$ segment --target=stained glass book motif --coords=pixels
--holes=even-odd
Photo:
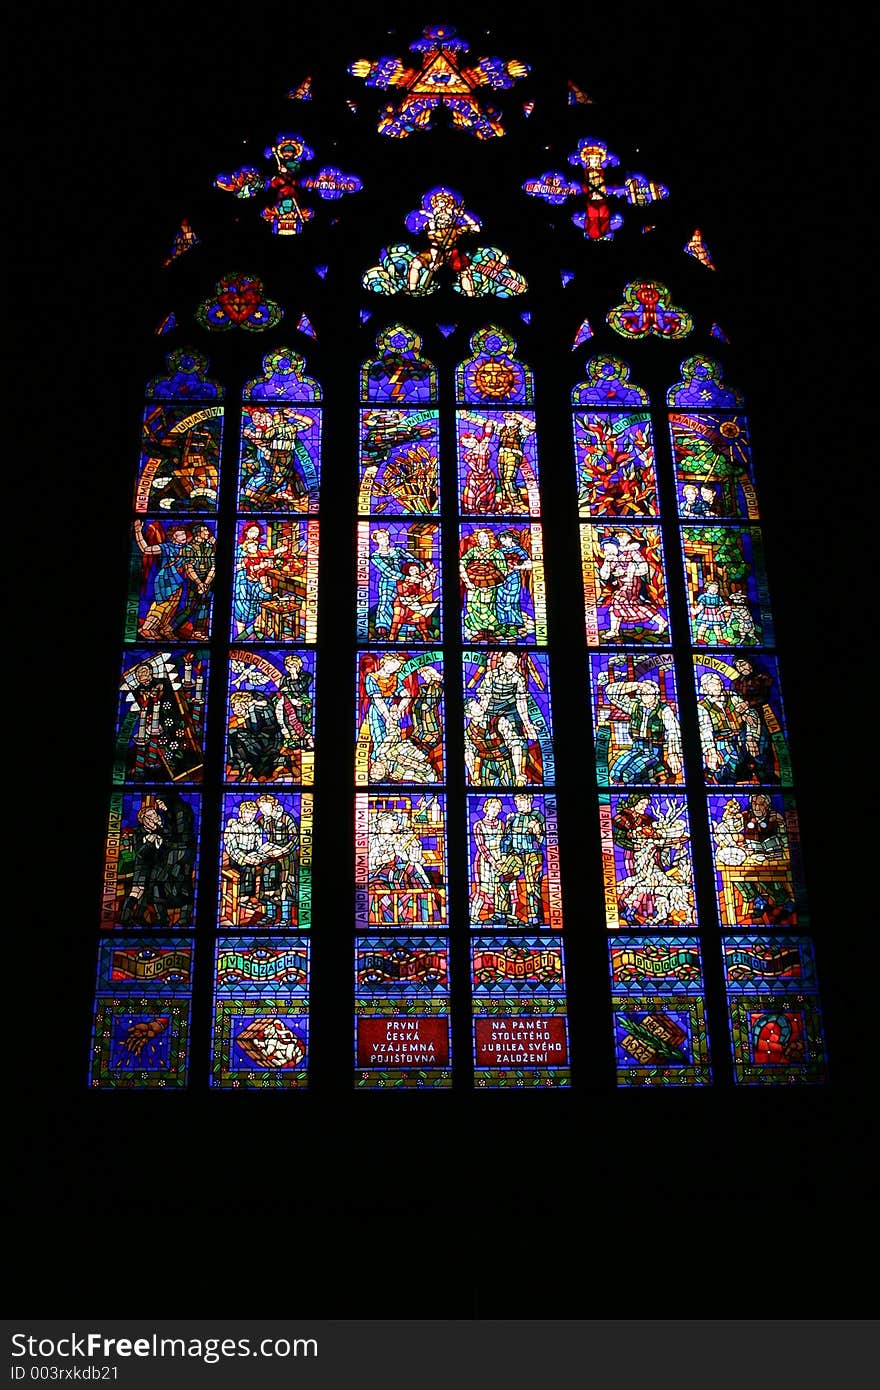
[[[211,1086],[225,1089],[300,1090],[308,1085],[309,1041],[309,946],[307,937],[295,936],[268,938],[248,935],[218,937],[214,948],[214,1009],[211,1046]]]
[[[195,915],[198,848],[200,836],[201,800],[198,793],[171,786],[114,793],[111,798],[106,845],[101,925],[105,927],[173,929],[194,924]]]
[[[648,786],[681,785],[684,780],[683,748],[673,655],[628,651],[616,653],[591,653],[589,659],[597,785],[602,786]]]
[[[229,653],[229,686],[226,708],[225,781],[231,783],[311,785],[314,779],[314,709],[315,651],[307,649],[253,649],[232,647]]]
[[[471,974],[475,1084],[480,1088],[527,1087],[564,1087],[570,1084],[568,1027],[564,954],[561,938],[544,935],[501,936],[480,934],[471,939]]]
[[[693,927],[697,924],[687,800],[683,794],[638,790],[623,794],[600,793],[599,802],[606,918],[607,928],[617,930],[635,927]]]
[[[629,935],[612,938],[609,942],[613,1032],[618,1086],[674,1086],[704,1084],[712,1082],[699,937],[677,936],[652,937]]]
[[[311,794],[256,787],[223,794],[219,873],[218,918],[220,926],[250,929],[309,929],[311,922],[313,798]]]
[[[126,650],[120,679],[113,781],[118,784],[126,782],[201,782],[204,768],[204,738],[209,668],[209,651],[195,646],[190,649],[135,648]]]
[[[357,689],[357,722],[355,760],[355,782],[357,786],[391,784],[435,784],[444,782],[444,701],[443,652],[435,649],[420,652],[396,649],[358,654]]]
[[[463,637],[465,641],[498,645],[545,644],[547,636],[542,534],[539,524],[463,523],[460,536],[459,561]]]
[[[441,612],[440,527],[435,522],[372,522],[360,521],[357,530],[357,637],[362,642],[391,642],[406,645],[436,641],[440,637]]]
[[[559,932],[563,928],[558,846],[557,805],[555,796],[523,791],[494,795],[468,794],[469,917],[472,928],[497,927],[520,929],[542,926]]]
[[[175,936],[157,941],[148,936],[125,936],[99,942],[89,1085],[96,1089],[178,1089],[187,1083],[192,986],[193,939]]]
[[[355,939],[354,1061],[357,1089],[397,1089],[448,1088],[452,1085],[449,998],[449,945],[447,937],[426,935],[419,937],[385,936],[360,936]]]
[[[555,775],[548,660],[546,654],[511,649],[491,652],[463,651],[464,758],[468,785],[482,787],[523,787],[529,785],[554,785]]]

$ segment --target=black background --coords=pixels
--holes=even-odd
[[[422,14],[404,8],[306,15],[282,4],[175,5],[20,13],[10,69],[15,89],[8,288],[22,297],[21,323],[10,336],[7,474],[15,488],[9,632],[10,753],[20,753],[26,835],[8,834],[7,880],[25,890],[6,930],[22,1021],[7,1046],[7,1071],[21,1092],[10,1129],[17,1308],[43,1317],[97,1307],[108,1314],[184,1315],[209,1301],[214,1313],[361,1317],[580,1316],[640,1314],[793,1315],[866,1310],[853,1256],[875,1211],[873,1065],[875,986],[869,953],[877,917],[870,830],[877,720],[868,670],[876,599],[869,257],[863,37],[845,15],[785,4],[744,11],[639,3],[599,16],[557,2],[498,17],[484,6]],[[144,379],[161,371],[165,345],[152,337],[171,283],[185,300],[199,269],[161,272],[174,233],[218,170],[235,166],[244,134],[258,142],[313,118],[280,99],[307,72],[339,73],[342,91],[371,111],[377,95],[341,78],[353,57],[404,52],[426,22],[452,22],[473,45],[574,79],[597,99],[592,125],[617,149],[643,141],[644,171],[687,194],[732,293],[725,323],[746,372],[758,479],[832,1069],[828,1088],[643,1094],[355,1096],[329,1083],[301,1097],[88,1094],[82,1082],[125,575],[125,534]],[[389,172],[378,167],[360,212],[350,211],[352,264],[374,243],[356,238],[388,196],[388,236],[401,230]],[[588,128],[561,110],[554,154],[526,172],[554,167]],[[483,197],[477,210],[514,252],[529,237]],[[391,152],[431,184],[431,135]],[[296,342],[321,381],[334,371],[330,348]],[[460,144],[464,185],[484,168],[465,135],[438,134]],[[335,292],[312,277],[316,322]],[[314,123],[307,132],[322,161],[329,151]],[[528,139],[538,142],[545,112],[537,108]],[[467,305],[424,317],[466,319]],[[347,150],[338,163],[369,177]],[[513,110],[518,89],[497,99]]]

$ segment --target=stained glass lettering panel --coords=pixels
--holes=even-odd
[[[399,642],[403,645],[435,641],[441,636],[441,566],[439,525],[432,522],[374,522],[360,521],[357,532],[357,635],[360,642]]]
[[[151,402],[145,406],[134,510],[138,513],[159,512],[212,513],[217,511],[218,483],[224,408],[220,404],[201,405]]]
[[[308,1083],[309,1041],[309,946],[307,937],[265,938],[247,935],[218,937],[214,948],[214,1009],[211,1048],[212,1061],[211,1086],[223,1089],[273,1090],[303,1089]]]
[[[124,936],[99,943],[89,1084],[96,1089],[177,1089],[186,1085],[188,1072],[193,956],[193,938],[167,937],[158,942],[149,936]]]
[[[357,720],[355,781],[357,786],[391,784],[436,784],[444,782],[444,697],[443,654],[441,650],[415,651],[393,649],[358,653],[357,694]]]
[[[389,935],[355,938],[355,1065],[358,1089],[398,1089],[447,1088],[451,1086],[451,1034],[449,1004],[449,939],[441,936],[404,937]]]
[[[478,1088],[533,1087],[564,1087],[570,1085],[569,1048],[564,953],[561,938],[543,935],[510,936],[478,935],[471,940],[473,1038],[475,1083]]]
[[[711,1074],[703,976],[699,938],[692,936],[649,937],[630,934],[609,939],[613,1032],[618,1086],[678,1086],[710,1083]]]
[[[316,653],[308,649],[253,649],[232,647],[229,653],[229,688],[226,707],[225,780],[229,783],[311,785],[314,779],[314,688]]]
[[[678,510],[680,518],[708,523],[719,519],[740,519],[757,520],[759,516],[758,502],[754,482],[748,424],[745,415],[702,412],[671,412],[669,419],[675,470]]]

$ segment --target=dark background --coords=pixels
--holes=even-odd
[[[101,5],[57,17],[21,13],[10,66],[15,92],[8,287],[24,310],[12,336],[7,470],[19,494],[12,515],[10,752],[21,752],[28,835],[8,839],[7,879],[22,889],[16,994],[26,1003],[7,1065],[20,1091],[10,1135],[17,1312],[185,1315],[209,1297],[217,1313],[363,1317],[713,1315],[860,1315],[866,1307],[853,1256],[875,1215],[874,989],[868,948],[877,925],[870,820],[876,716],[868,668],[876,586],[867,228],[866,91],[859,26],[844,15],[784,4],[745,13],[639,3],[600,17],[558,2],[500,18],[481,7],[301,14],[284,4],[174,5],[163,2],[136,10]],[[619,1094],[585,1083],[568,1095],[354,1096],[326,1075],[303,1097],[88,1094],[83,1079],[126,566],[126,534],[143,387],[179,340],[152,337],[162,313],[206,293],[198,248],[166,272],[160,267],[183,216],[212,218],[212,175],[258,155],[278,129],[303,129],[319,156],[363,175],[365,194],[318,208],[305,267],[322,258],[320,236],[341,267],[375,263],[377,225],[394,240],[410,193],[448,176],[431,150],[459,149],[464,192],[515,264],[535,261],[535,239],[563,238],[587,304],[592,269],[563,208],[551,235],[537,199],[493,203],[485,151],[463,134],[418,135],[388,151],[363,115],[344,150],[348,117],[283,103],[288,86],[319,70],[371,113],[380,95],[343,76],[353,58],[405,52],[426,22],[452,22],[478,51],[525,58],[559,99],[569,76],[596,98],[589,114],[535,107],[526,175],[561,166],[576,138],[595,129],[632,166],[686,193],[727,287],[732,379],[747,392],[832,1073],[827,1088]],[[351,340],[340,350],[287,333],[324,384],[370,350],[375,321],[358,337],[353,296]],[[334,287],[304,269],[289,294],[320,323],[340,322]],[[402,309],[407,322],[482,321],[483,306]],[[548,280],[543,304],[570,336],[572,308]],[[266,285],[289,249],[266,238]],[[529,93],[524,83],[494,99],[512,112]],[[362,139],[379,162],[371,171],[357,152]],[[599,1014],[588,1039],[607,1047]],[[331,205],[342,231],[322,232]],[[683,257],[682,282],[702,291]],[[333,603],[324,568],[320,602]],[[21,635],[34,654],[19,665]]]

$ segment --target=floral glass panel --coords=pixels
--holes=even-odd
[[[609,929],[625,929],[635,927],[694,927],[696,923],[691,840],[686,797],[680,794],[644,791],[621,794],[600,794],[599,801],[606,921]]]
[[[321,411],[301,406],[247,404],[242,407],[238,493],[237,505],[240,512],[274,512],[317,513],[319,501],[321,444]]]
[[[541,516],[534,411],[481,411],[459,409],[456,414],[459,492],[459,508],[462,515]]]
[[[224,407],[220,405],[169,404],[152,402],[147,404],[144,413],[135,502],[135,512],[216,512]]]
[[[568,1029],[564,953],[561,938],[541,935],[516,936],[479,935],[471,938],[472,1000],[475,1083],[478,1088],[529,1087],[564,1087],[570,1085]]]
[[[193,939],[171,936],[158,942],[147,936],[125,936],[99,943],[89,1084],[96,1089],[176,1089],[186,1085],[187,1078],[192,985]]]
[[[695,647],[774,645],[774,633],[764,565],[761,531],[756,527],[684,526],[681,533],[692,639]]]
[[[790,795],[760,792],[738,793],[728,795],[712,795],[707,798],[713,844],[716,890],[720,922],[724,928],[758,928],[770,925],[806,925],[808,919],[802,873],[799,828],[794,802]]]
[[[315,652],[307,649],[253,649],[232,647],[229,653],[229,686],[226,708],[225,780],[229,783],[271,783],[311,785],[314,779],[314,704]]]
[[[204,763],[204,741],[209,652],[203,648],[164,650],[137,648],[126,650],[120,679],[113,781],[118,784],[125,782],[201,782]]]
[[[770,655],[732,654],[728,656],[706,654],[694,658],[694,674],[697,696],[697,708],[704,780],[708,785],[755,784],[767,786],[791,784],[791,765],[780,690],[778,661]]]
[[[126,612],[125,641],[150,640],[160,642],[186,642],[209,639],[211,632],[215,567],[216,522],[153,519],[135,520],[130,569],[130,587]]]
[[[556,796],[527,792],[484,796],[472,794],[468,796],[469,913],[471,928],[507,928],[546,927],[559,932],[562,928],[562,907],[559,866]]]
[[[237,530],[234,558],[232,637],[238,641],[315,642],[317,630],[317,590],[319,534],[317,521],[299,521],[265,517],[258,520],[240,522]]]
[[[375,408],[360,411],[360,459],[358,512],[378,516],[435,515],[439,514],[439,435],[438,412],[434,409]]]
[[[403,783],[430,784],[444,782],[444,695],[443,654],[440,650],[417,651],[395,650],[358,653],[355,785]]]
[[[217,938],[214,959],[214,1006],[211,1051],[211,1086],[227,1089],[274,1090],[304,1089],[308,1083],[309,1017],[309,946],[307,937],[263,938],[252,936],[230,936]]]
[[[517,525],[495,522],[462,525],[459,552],[463,636],[466,641],[507,645],[530,643],[545,645],[547,635],[542,533],[538,524]]]
[[[434,522],[362,522],[357,527],[357,636],[360,641],[394,642],[403,645],[436,641],[441,635],[441,590],[440,527]]]
[[[723,947],[725,980],[735,1081],[745,1084],[784,1084],[823,1083],[829,1078],[812,943],[805,937],[738,935],[724,937]]]
[[[634,786],[679,785],[684,781],[682,740],[673,655],[627,651],[616,653],[591,653],[589,660],[597,782],[599,786]]]
[[[679,515],[684,519],[707,522],[717,519],[759,519],[759,508],[754,483],[748,425],[745,415],[706,413],[675,413],[670,414],[670,433],[675,464],[676,488]]]
[[[257,788],[228,793],[223,796],[218,919],[221,926],[249,929],[282,928],[308,929],[311,923],[313,795]]]
[[[583,517],[617,517],[624,518],[653,517],[658,515],[658,504],[655,459],[650,416],[648,412],[590,411],[573,415],[574,442],[577,471],[579,515]]]
[[[660,529],[655,525],[623,527],[619,525],[582,523],[580,536],[587,642],[591,648],[606,644],[667,644],[669,640],[669,618],[665,570]]]
[[[449,1006],[449,946],[447,937],[425,935],[420,937],[364,936],[355,939],[355,976],[354,1057],[357,1089],[398,1089],[447,1088],[451,1086],[451,1036]]]
[[[466,779],[469,785],[481,787],[513,787],[531,785],[553,785],[555,778],[548,659],[543,653],[512,650],[496,652],[463,651],[463,693]]]
[[[390,795],[357,793],[355,800],[356,920],[359,927],[379,926],[393,928],[436,927],[447,923],[447,869],[445,796],[431,792]]]
[[[711,1083],[711,1072],[699,938],[691,936],[646,937],[633,935],[613,938],[609,943],[613,1027],[617,1080],[618,1086],[675,1086]]]
[[[175,785],[158,788],[114,793],[111,798],[105,859],[101,925],[108,927],[173,929],[193,924],[195,915],[197,864],[200,829],[200,795],[191,791],[180,791]]]

